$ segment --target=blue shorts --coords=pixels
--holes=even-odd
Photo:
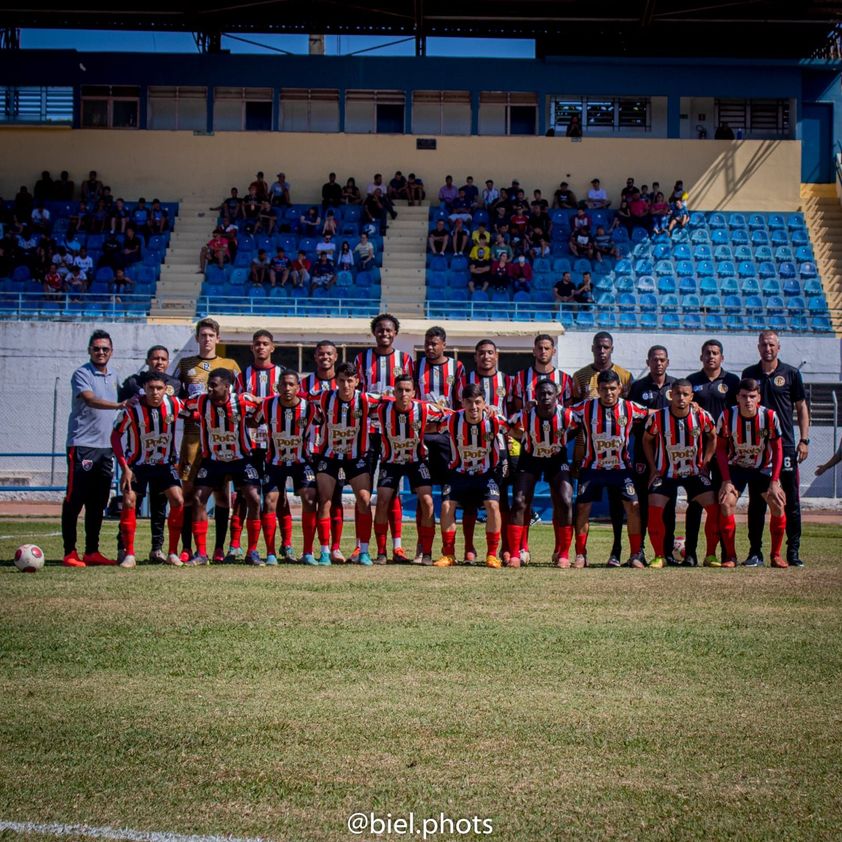
[[[478,508],[488,501],[499,502],[501,495],[498,472],[490,471],[484,474],[472,475],[453,472],[448,483],[444,484],[442,488],[442,500],[456,502],[464,508]]]
[[[620,490],[622,499],[628,502],[637,502],[638,498],[630,469],[616,470],[606,470],[586,469],[580,474],[578,488],[577,503],[588,503],[601,502],[604,488]]]

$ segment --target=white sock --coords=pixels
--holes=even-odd
[[[328,545],[321,545],[321,552],[324,553],[329,553],[330,549]]]
[[[395,537],[397,538],[393,538],[393,546],[395,550],[396,550],[402,547],[402,541],[401,537]]]
[[[368,553],[369,549],[369,543],[367,542],[360,542],[359,547],[360,545],[360,552],[363,553]]]

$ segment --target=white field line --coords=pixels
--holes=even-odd
[[[52,537],[56,537],[61,535],[61,531],[55,531],[51,532],[34,532],[28,537],[35,538]],[[0,540],[9,540],[21,537],[20,535],[0,535]]]
[[[226,835],[186,835],[162,831],[141,831],[122,828],[98,827],[79,824],[47,823],[0,821],[0,832],[9,831],[21,834],[38,834],[59,837],[79,837],[130,842],[268,842],[265,838],[241,837]]]

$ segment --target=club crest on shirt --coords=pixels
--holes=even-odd
[[[672,397],[672,389],[667,389],[665,393],[665,398],[667,401],[671,401]]]
[[[692,438],[697,438],[700,436],[701,432],[698,428],[695,427],[689,431]]]
[[[204,361],[206,362],[202,362],[201,367],[202,369],[209,372],[211,367],[210,362]]]
[[[455,377],[452,375],[448,375],[446,379],[446,381],[448,385],[452,385],[455,381]]]
[[[505,387],[501,386],[497,388],[496,393],[499,397],[505,396],[506,392],[506,391]]]
[[[93,468],[93,461],[89,459],[85,459],[81,461],[82,470],[89,471]]]
[[[718,386],[718,391],[722,394],[726,394],[728,389],[727,390],[727,385],[724,383],[720,383]]]
[[[393,372],[394,376],[399,376],[402,372],[402,368],[399,366],[394,366],[393,368]]]
[[[174,394],[174,389],[172,385],[167,385],[165,389],[166,394],[169,396],[173,396]]]
[[[774,385],[778,387],[783,387],[785,384],[785,378],[781,375],[779,375],[774,378]]]

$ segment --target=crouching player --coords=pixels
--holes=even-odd
[[[710,478],[705,471],[716,451],[716,438],[714,422],[709,414],[693,404],[693,387],[689,380],[681,379],[672,384],[669,405],[655,411],[647,418],[643,440],[643,450],[649,471],[648,518],[648,531],[655,555],[649,567],[661,568],[666,564],[665,547],[666,527],[664,513],[668,504],[675,504],[678,488],[684,487],[689,502],[696,502],[706,513],[705,533],[706,541],[705,566],[714,566],[719,538],[719,509]]]
[[[187,563],[193,565],[207,565],[209,561],[207,553],[208,516],[206,506],[212,492],[226,488],[230,477],[237,492],[246,501],[247,563],[257,566],[264,564],[257,550],[261,529],[260,512],[260,476],[250,460],[251,446],[246,423],[259,410],[260,404],[252,395],[231,393],[234,376],[228,368],[217,368],[210,372],[208,378],[208,392],[189,401],[187,405],[194,410],[198,419],[202,459],[195,481],[193,496],[193,534],[197,554]]]
[[[432,564],[432,546],[435,534],[431,473],[424,439],[429,421],[440,422],[448,412],[437,405],[416,400],[412,375],[397,375],[394,384],[394,400],[383,400],[375,412],[381,437],[380,462],[374,525],[377,548],[376,564],[387,564],[386,546],[392,502],[395,494],[399,493],[401,479],[406,476],[412,492],[416,494],[420,517],[418,529],[421,548],[421,564]]]
[[[508,543],[511,554],[508,567],[519,567],[526,551],[525,532],[536,483],[543,477],[549,485],[553,507],[553,523],[555,535],[554,561],[558,567],[566,568],[570,566],[569,555],[573,532],[573,492],[567,455],[567,433],[575,427],[571,410],[560,405],[558,386],[551,380],[542,380],[534,389],[535,405],[515,415],[511,421],[513,435],[521,440],[523,448],[514,477],[514,497],[510,523],[508,527]]]
[[[501,524],[500,505],[500,463],[505,456],[505,445],[500,434],[508,432],[509,426],[507,422],[488,410],[481,386],[473,383],[464,387],[461,397],[463,409],[450,416],[446,427],[449,437],[452,456],[449,482],[444,485],[442,493],[441,528],[443,542],[442,555],[433,565],[440,567],[455,566],[455,518],[457,506],[470,509],[484,505],[487,514],[486,531],[487,549],[486,566],[499,569],[502,564],[497,554],[499,549]]]
[[[719,500],[721,507],[721,532],[726,558],[721,567],[736,568],[735,527],[735,510],[738,499],[748,485],[750,494],[758,494],[766,500],[770,510],[771,554],[771,567],[788,568],[788,562],[781,557],[781,548],[786,529],[785,494],[779,481],[783,462],[782,434],[779,417],[775,411],[760,405],[760,387],[756,380],[747,378],[740,381],[736,407],[725,408],[717,423],[718,441],[716,455],[722,478]]]
[[[265,516],[269,521],[270,530],[263,528],[267,544],[267,565],[278,564],[275,549],[275,526],[278,502],[285,490],[288,478],[292,480],[294,492],[301,499],[303,543],[301,562],[310,565],[316,565],[313,549],[316,528],[316,478],[305,452],[316,411],[316,404],[310,400],[300,397],[300,378],[297,372],[286,369],[278,382],[279,394],[264,400],[256,420],[266,425],[267,465],[264,481]],[[284,557],[289,560],[292,547],[284,547]]]
[[[166,393],[168,383],[164,372],[150,370],[139,376],[139,383],[143,391],[138,401],[129,404],[118,414],[111,437],[112,448],[122,471],[121,482],[123,501],[120,523],[120,532],[125,554],[119,566],[126,568],[136,567],[134,543],[136,530],[136,505],[138,497],[143,497],[148,487],[151,499],[162,492],[169,502],[168,531],[169,545],[166,563],[179,567],[183,564],[178,553],[184,510],[184,501],[181,484],[176,467],[175,436],[177,419],[185,407],[181,400]],[[124,436],[128,443],[125,452],[122,445]]]
[[[628,447],[633,425],[643,421],[649,413],[645,407],[621,397],[622,389],[619,375],[613,369],[599,372],[596,380],[598,397],[588,399],[571,407],[574,422],[582,429],[584,436],[584,456],[580,467],[576,514],[576,558],[573,566],[580,569],[587,566],[587,543],[592,503],[602,499],[603,489],[619,489],[626,518],[630,549],[630,556],[627,566],[638,568],[645,567],[642,550],[642,539],[638,498],[634,487]],[[608,566],[619,567],[621,561],[612,553]]]

